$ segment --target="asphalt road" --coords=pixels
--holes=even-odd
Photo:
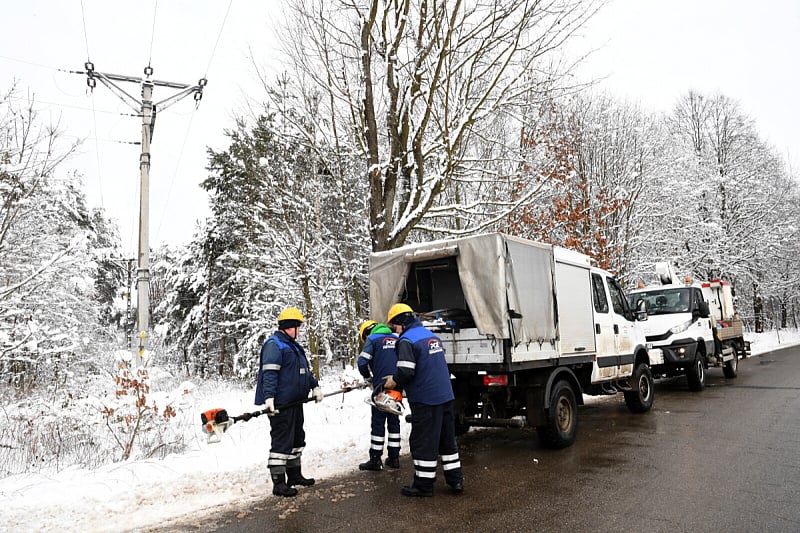
[[[541,531],[756,532],[800,532],[800,348],[790,348],[741,361],[738,379],[725,380],[720,369],[708,370],[706,391],[690,393],[683,378],[657,384],[654,409],[644,415],[629,414],[621,395],[596,399],[580,409],[577,442],[568,449],[556,451],[541,448],[533,430],[473,430],[459,439],[466,490],[460,497],[449,494],[439,471],[434,498],[407,498],[400,495],[400,487],[413,479],[410,458],[404,454],[400,471],[365,472],[323,481],[290,499],[271,497],[215,517],[218,532],[437,531]],[[173,526],[162,531],[210,530],[208,520],[201,524]]]

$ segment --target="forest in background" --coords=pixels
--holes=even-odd
[[[733,283],[738,307],[751,331],[798,326],[800,194],[796,172],[765,140],[747,111],[725,94],[701,94],[687,88],[669,113],[657,114],[574,81],[574,65],[561,54],[565,44],[596,10],[596,1],[562,0],[543,3],[506,0],[490,7],[478,2],[432,4],[422,1],[349,2],[297,0],[285,27],[285,72],[278,77],[258,71],[264,89],[228,129],[229,148],[209,151],[203,188],[208,194],[211,214],[187,245],[153,250],[151,296],[154,330],[151,362],[178,378],[211,378],[254,381],[259,345],[274,329],[278,311],[294,304],[307,315],[304,343],[324,363],[341,366],[354,360],[358,323],[369,316],[367,277],[369,254],[408,243],[492,231],[499,231],[582,251],[616,274],[626,287],[651,278],[655,261],[671,261],[678,272],[704,279],[721,277]],[[0,95],[0,397],[4,400],[39,397],[67,406],[102,382],[146,402],[148,390],[120,370],[119,349],[126,349],[133,324],[131,266],[121,252],[118,231],[106,213],[86,208],[80,173],[68,167],[76,145],[41,117],[35,100],[22,107],[13,86]],[[107,425],[124,426],[142,414],[142,405],[129,406],[131,420],[105,405],[97,407]]]

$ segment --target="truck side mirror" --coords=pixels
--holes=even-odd
[[[699,314],[701,318],[708,318],[710,315],[710,309],[708,301],[704,301],[706,300],[700,302],[698,309]]]
[[[647,320],[648,316],[648,305],[647,301],[643,298],[642,298],[637,301],[636,306],[636,320],[643,321]]]

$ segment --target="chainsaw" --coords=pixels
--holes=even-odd
[[[231,417],[225,408],[212,408],[200,414],[204,432],[207,436],[207,443],[219,443],[223,434],[235,423],[241,421],[245,422],[265,414],[271,416],[284,409],[301,405],[314,400],[314,396],[293,402],[280,406],[276,406],[274,412],[265,408],[254,412],[245,412],[240,415]],[[341,389],[330,393],[323,394],[323,398],[341,394],[357,389],[362,389],[369,386],[369,383],[364,382],[356,384],[343,383]]]

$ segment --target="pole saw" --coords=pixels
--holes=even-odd
[[[314,396],[275,407],[275,411],[269,411],[267,408],[256,411],[242,413],[241,415],[230,417],[225,408],[214,408],[201,413],[201,419],[203,426],[203,431],[207,434],[207,443],[216,443],[221,441],[221,436],[232,425],[237,422],[241,421],[245,422],[265,414],[271,416],[284,409],[301,405],[314,400]],[[364,382],[353,385],[342,385],[341,389],[336,391],[323,394],[323,398],[346,393],[352,390],[361,389],[368,387],[370,383]]]

